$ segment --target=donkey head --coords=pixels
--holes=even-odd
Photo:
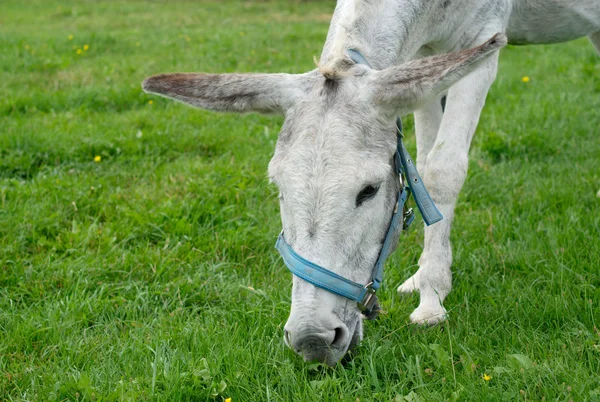
[[[410,112],[447,90],[450,86],[477,66],[477,62],[506,43],[505,36],[497,35],[481,46],[463,51],[420,59],[379,71],[355,63],[348,59],[338,60],[336,70],[316,70],[300,75],[276,74],[226,74],[178,73],[153,76],[143,82],[143,90],[209,110],[242,112],[283,113],[285,118],[269,168],[269,178],[279,187],[281,218],[287,241],[300,256],[353,281],[365,284],[369,281],[392,215],[399,184],[393,157],[396,147],[394,119],[396,115]],[[356,303],[293,277],[291,313],[285,327],[285,342],[307,360],[316,360],[333,365],[362,338],[362,316]]]

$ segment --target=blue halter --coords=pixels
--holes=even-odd
[[[396,120],[397,136],[397,148],[394,158],[396,171],[399,176],[400,186],[394,211],[380,253],[372,271],[371,280],[365,285],[354,282],[312,262],[305,259],[296,253],[286,240],[283,231],[279,235],[275,247],[281,255],[285,264],[294,275],[318,287],[357,302],[359,309],[368,318],[375,318],[380,310],[376,294],[383,281],[383,275],[384,263],[391,253],[392,249],[392,239],[396,238],[400,231],[408,228],[415,218],[412,209],[407,209],[405,205],[412,192],[418,208],[426,224],[431,225],[443,219],[425,187],[408,152],[403,143],[402,123],[399,116]],[[355,63],[369,65],[362,55],[353,49],[349,49],[348,54]]]

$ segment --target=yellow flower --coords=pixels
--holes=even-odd
[[[484,373],[483,375],[483,379],[486,381],[490,381],[492,377]]]
[[[83,47],[83,50],[86,51],[89,49],[89,45],[85,44]]]
[[[525,77],[522,77],[521,81],[525,83],[529,82],[530,80],[531,79],[527,76],[523,76]]]
[[[102,158],[100,157],[102,156],[98,155],[94,157],[94,162],[98,163],[99,162],[100,162]]]
[[[82,53],[82,49],[77,49],[76,53],[79,55],[83,54]]]
[[[227,398],[226,397],[225,402],[231,402],[231,398]]]
[[[153,103],[153,100],[149,100],[148,103],[150,105],[154,104]]]
[[[68,40],[73,40],[73,35],[69,35],[68,38]]]
[[[185,39],[187,42],[190,42],[191,38],[188,36],[186,36]]]

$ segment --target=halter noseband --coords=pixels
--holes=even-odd
[[[281,255],[285,264],[294,275],[318,287],[357,302],[359,308],[366,317],[371,319],[376,317],[380,309],[376,295],[376,291],[380,288],[383,281],[384,263],[391,253],[392,247],[392,239],[396,238],[400,231],[408,228],[415,218],[413,210],[406,208],[406,202],[412,192],[418,208],[426,224],[431,225],[444,218],[436,207],[422,181],[410,156],[403,143],[402,121],[398,116],[396,120],[397,147],[394,157],[396,171],[399,176],[400,184],[394,211],[377,260],[374,266],[369,283],[365,285],[354,282],[312,262],[305,259],[294,251],[292,247],[288,244],[282,231],[277,240],[275,247]],[[355,63],[370,66],[364,57],[357,51],[353,49],[348,49],[348,55]]]

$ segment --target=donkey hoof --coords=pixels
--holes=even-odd
[[[427,325],[431,326],[442,322],[446,320],[447,316],[445,308],[442,306],[438,306],[433,308],[429,307],[423,307],[419,306],[410,316],[410,321],[415,324],[422,325]]]

